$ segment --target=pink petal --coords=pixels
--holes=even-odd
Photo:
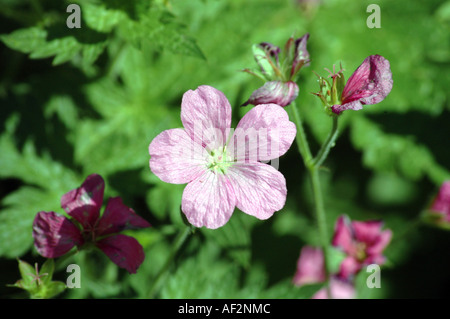
[[[124,205],[120,197],[116,197],[114,198],[110,198],[108,202],[104,212],[98,223],[97,228],[97,236],[102,236],[114,233],[117,233],[123,230],[130,229],[146,228],[151,226],[146,220],[139,216],[130,208]]]
[[[390,242],[392,237],[392,231],[390,230],[386,230],[382,232],[381,232],[376,241],[370,246],[366,249],[367,253],[372,256],[375,255],[381,255],[383,251]]]
[[[435,199],[434,199],[430,208],[432,211],[440,213],[447,217],[447,218],[450,222],[450,181],[445,181],[441,186],[438,194]]]
[[[104,179],[99,175],[93,174],[88,176],[80,187],[69,192],[62,196],[61,203],[62,208],[71,216],[81,223],[83,227],[88,228],[94,225],[99,217],[99,213],[103,202],[104,186]]]
[[[171,129],[162,132],[154,138],[149,147],[149,153],[151,157],[149,164],[152,172],[159,177],[162,181],[175,184],[182,184],[187,183],[195,179],[204,172],[208,155],[206,151],[201,145],[194,142],[183,129]]]
[[[65,217],[54,212],[39,212],[36,216],[33,223],[33,233],[34,243],[37,250],[44,258],[56,258],[61,256],[68,252],[76,245],[81,245],[83,242],[80,229],[75,226],[70,220]]]
[[[208,170],[201,176],[187,185],[183,192],[181,209],[191,224],[197,227],[205,226],[206,228],[215,229],[225,225],[231,216],[235,208],[236,200],[233,190],[227,179],[223,174]]]
[[[337,221],[335,227],[335,231],[332,243],[333,246],[339,247],[348,254],[352,254],[355,250],[353,239],[353,235],[351,227],[350,222],[346,216],[340,216]]]
[[[287,82],[277,81],[268,81],[264,85],[253,92],[248,100],[241,106],[245,106],[249,104],[255,105],[264,104],[268,104],[272,103],[284,107],[288,105],[297,98],[299,91],[298,85],[292,81]]]
[[[383,225],[383,221],[352,221],[351,223],[354,233],[355,239],[360,242],[366,243],[367,245],[371,245],[377,242],[379,237],[381,233],[381,229]]]
[[[275,104],[262,104],[253,108],[245,114],[238,124],[228,146],[231,153],[233,151],[238,162],[252,162],[269,160],[277,158],[285,154],[292,144],[296,134],[296,128],[294,123],[290,121],[287,112],[281,107]]]
[[[330,290],[332,299],[354,299],[356,296],[356,291],[353,285],[345,281],[340,280],[332,277],[330,281]],[[311,299],[328,299],[327,292],[326,288],[323,288],[317,292]]]
[[[143,248],[135,238],[126,235],[118,234],[119,235],[110,236],[102,239],[97,242],[96,245],[99,248],[116,264],[120,267],[126,269],[130,273],[135,273],[144,260],[145,256]]]
[[[347,256],[342,262],[340,266],[339,273],[339,277],[341,278],[348,279],[352,277],[354,275],[361,270],[362,266],[362,264],[355,259],[355,258],[351,256]]]
[[[332,108],[333,112],[338,114],[343,111],[349,109],[358,110],[362,108],[362,105],[371,104],[376,104],[382,101],[390,92],[393,85],[392,74],[389,61],[380,55],[371,55],[364,60],[362,64],[358,67],[348,80],[342,93],[342,105],[334,105]]]
[[[301,251],[301,253],[297,263],[297,270],[293,280],[293,283],[298,286],[317,283],[324,282],[326,277],[325,273],[324,258],[323,253],[321,249],[309,246],[304,246]]]
[[[231,107],[228,100],[222,92],[212,87],[204,85],[198,87],[195,91],[189,90],[183,95],[181,109],[181,119],[188,136],[198,144],[206,146],[210,149],[216,149],[226,143],[228,137],[229,129],[231,125]]]
[[[267,219],[272,216],[274,212],[282,209],[285,204],[287,191],[285,178],[281,173],[271,166],[266,164],[256,162],[248,164],[236,164],[229,168],[226,174],[234,190],[236,198],[236,206],[245,213],[256,217],[262,220]]]

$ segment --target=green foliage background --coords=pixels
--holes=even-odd
[[[260,221],[236,210],[228,224],[217,230],[198,229],[183,246],[166,275],[153,287],[156,276],[168,257],[176,234],[185,227],[180,212],[182,185],[164,184],[148,168],[148,144],[163,130],[180,126],[180,104],[183,93],[205,83],[225,93],[233,107],[234,125],[249,108],[239,107],[261,83],[240,70],[256,66],[251,53],[252,44],[266,41],[282,47],[289,37],[310,33],[308,48],[312,59],[310,67],[301,70],[299,103],[313,150],[317,150],[331,126],[331,120],[323,113],[320,101],[309,93],[318,91],[315,72],[326,76],[324,69],[342,63],[347,78],[368,55],[379,54],[390,60],[394,83],[393,90],[383,102],[358,112],[348,111],[341,116],[339,138],[328,159],[322,174],[330,234],[337,216],[344,213],[357,220],[381,218],[394,233],[393,243],[384,251],[389,261],[382,269],[382,289],[365,289],[365,272],[358,279],[359,298],[432,298],[448,296],[450,259],[448,253],[450,234],[427,226],[411,227],[435,194],[443,181],[450,178],[450,107],[449,103],[450,27],[450,1],[380,1],[327,0],[319,1],[262,0],[133,0],[52,1],[48,0],[0,0],[0,46],[0,297],[5,298],[27,297],[18,289],[5,286],[19,279],[16,257],[32,263],[45,261],[32,247],[31,224],[37,211],[63,212],[59,205],[62,194],[79,186],[87,175],[97,172],[106,179],[106,197],[117,196],[152,224],[153,228],[131,232],[144,247],[147,257],[136,275],[131,275],[119,269],[99,252],[80,253],[71,258],[82,268],[82,289],[67,289],[59,298],[309,298],[319,286],[297,288],[291,284],[300,250],[304,244],[319,245],[308,178],[295,146],[280,159],[280,170],[287,178],[288,196],[285,208],[266,221]],[[82,29],[66,28],[66,9],[69,3],[80,3],[82,14]],[[381,7],[381,29],[368,29],[366,8],[372,2]],[[65,281],[65,267],[59,267],[53,277]]]

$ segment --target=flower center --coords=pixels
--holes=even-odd
[[[219,149],[211,151],[207,163],[207,168],[214,171],[216,173],[220,173],[225,174],[227,170],[233,163],[231,159],[226,153],[226,147],[224,147]]]
[[[359,262],[363,262],[367,257],[366,248],[367,247],[365,243],[361,242],[358,242],[356,245],[356,258]]]

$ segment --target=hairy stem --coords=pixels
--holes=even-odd
[[[319,166],[316,161],[313,160],[309,146],[298,109],[296,104],[293,102],[288,110],[291,116],[294,120],[297,128],[297,134],[296,139],[298,147],[304,163],[309,172],[311,180],[313,194],[315,206],[315,210],[320,240],[320,244],[323,249],[326,278],[326,287],[328,298],[331,299],[331,295],[329,283],[330,267],[329,268],[328,254],[329,240],[327,232],[327,224],[322,192],[319,175]],[[319,151],[320,157],[320,164],[325,159],[335,139],[337,128],[337,120],[333,126],[333,130],[326,142],[329,145],[322,146],[323,151]]]
[[[328,155],[330,149],[334,146],[336,138],[337,138],[338,134],[338,117],[333,117],[333,121],[332,128],[326,140],[319,151],[313,162],[315,167],[320,167]]]

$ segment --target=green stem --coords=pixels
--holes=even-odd
[[[191,227],[186,227],[186,229],[178,234],[178,235],[175,239],[172,250],[164,265],[163,266],[150,287],[149,292],[149,299],[153,299],[157,292],[161,283],[163,276],[169,269],[177,253],[192,231]]]
[[[403,241],[405,239],[414,231],[416,230],[423,224],[422,215],[418,215],[420,216],[415,217],[412,221],[408,223],[404,229],[404,231],[398,235],[394,237],[389,245],[391,247],[396,244]]]
[[[323,250],[326,279],[326,289],[328,298],[331,299],[331,295],[329,283],[330,270],[328,258],[328,249],[329,243],[327,231],[327,224],[319,175],[318,167],[313,161],[311,153],[298,109],[294,101],[288,110],[294,119],[297,129],[297,134],[296,139],[298,147],[303,159],[304,163],[308,170],[311,178],[312,187],[315,206],[316,217],[318,225],[320,244]],[[323,151],[323,160],[328,153],[330,146],[327,151]],[[334,137],[335,133],[330,134]]]
[[[309,168],[312,164],[312,154],[310,150],[309,145],[307,141],[301,118],[295,101],[293,101],[288,109],[289,116],[294,119],[297,129],[297,136],[296,140],[299,151],[302,156],[304,162],[306,167]]]
[[[63,266],[64,263],[68,261],[67,260],[73,256],[77,253],[78,253],[78,249],[76,248],[73,249],[61,257],[56,260],[55,261],[54,269],[56,270]]]
[[[335,145],[335,141],[338,135],[338,118],[336,115],[333,119],[332,128],[326,140],[319,151],[313,162],[315,167],[320,167],[328,155],[329,152],[331,148]]]
[[[310,174],[313,192],[315,207],[316,217],[319,231],[319,235],[324,256],[325,273],[327,281],[327,294],[329,300],[331,295],[329,283],[330,271],[329,258],[329,240],[328,236],[327,227],[326,215],[324,206],[322,193],[320,181],[319,171],[318,167],[313,167],[309,169]]]

